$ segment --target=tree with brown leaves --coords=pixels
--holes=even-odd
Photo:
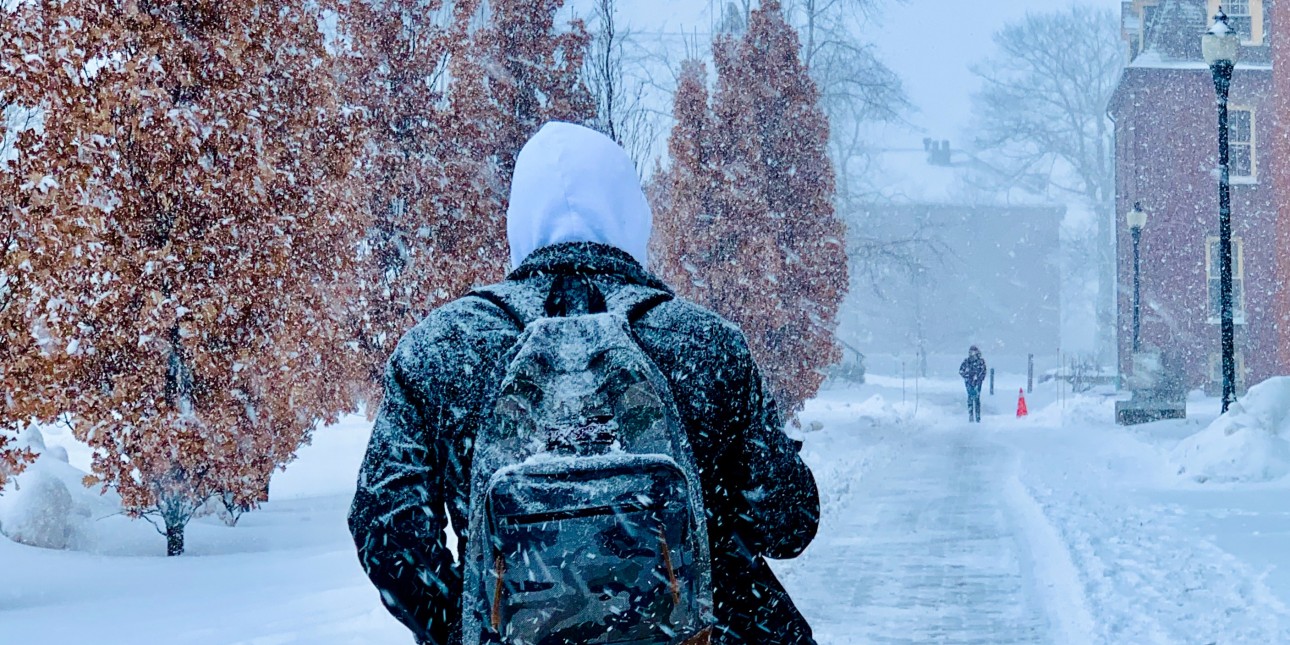
[[[430,237],[440,268],[435,280],[440,302],[460,297],[470,288],[502,279],[508,267],[504,216],[515,159],[523,145],[545,123],[554,119],[580,123],[594,117],[595,106],[579,75],[590,38],[582,22],[575,19],[562,31],[555,22],[565,0],[491,0],[487,4],[487,19],[483,26],[465,35],[481,4],[479,0],[454,3],[453,42],[461,43],[450,56],[444,139],[436,197],[439,216]]]
[[[42,110],[43,132],[20,143],[18,153],[41,179],[24,188],[17,209],[31,221],[52,222],[55,229],[39,232],[65,261],[47,276],[37,276],[41,300],[30,305],[59,371],[60,407],[73,416],[76,435],[95,449],[94,480],[118,490],[129,513],[153,520],[166,537],[168,555],[182,554],[184,527],[209,497],[221,495],[244,507],[259,502],[273,469],[288,462],[319,420],[331,419],[351,405],[343,382],[323,377],[346,364],[344,310],[333,298],[352,271],[356,233],[365,227],[353,189],[354,135],[339,105],[316,15],[296,2],[185,0],[181,2],[45,0],[20,4],[3,34],[5,70],[0,94],[27,99]]]
[[[675,101],[676,125],[669,143],[672,165],[666,176],[670,204],[659,212],[655,247],[660,271],[680,292],[739,324],[782,407],[792,413],[819,390],[825,368],[840,355],[833,337],[837,311],[848,281],[842,222],[835,217],[832,202],[835,178],[827,154],[828,123],[818,104],[818,92],[799,59],[797,34],[784,20],[777,2],[770,0],[752,12],[746,31],[739,37],[719,36],[714,48],[718,84],[709,109],[701,67],[691,62],[683,73]]]
[[[508,186],[516,157],[524,144],[547,121],[556,120],[582,123],[594,118],[596,106],[580,75],[591,38],[582,21],[574,20],[566,31],[556,30],[555,19],[565,0],[493,0],[489,5],[490,15],[487,27],[476,34],[476,45],[466,64],[482,65],[483,87],[478,88],[482,112],[469,111],[463,116],[492,130],[491,144],[504,186]]]
[[[478,0],[452,3],[450,8],[438,0],[393,0],[380,3],[350,2],[342,14],[353,42],[347,91],[365,116],[368,137],[363,163],[367,201],[373,222],[366,239],[359,300],[353,317],[364,366],[363,386],[372,411],[387,359],[402,334],[436,306],[460,296],[474,286],[498,281],[505,273],[507,264],[504,217],[511,168],[522,144],[548,119],[585,121],[595,109],[578,75],[589,37],[580,22],[558,31],[554,22],[563,0],[508,0],[489,2],[487,20],[475,28],[481,4]]]
[[[36,385],[43,381],[38,351],[30,331],[28,305],[31,301],[27,276],[36,269],[32,264],[32,224],[17,203],[23,192],[19,190],[29,173],[24,172],[18,159],[9,159],[18,137],[17,126],[0,117],[0,196],[0,210],[7,215],[0,219],[0,383],[5,391],[0,396],[0,494],[11,477],[19,473],[34,457],[32,452],[15,448],[10,433],[20,430],[37,411],[33,409],[41,399]],[[0,99],[0,115],[5,114],[7,105]]]
[[[441,199],[445,162],[457,153],[452,147],[446,99],[449,59],[468,38],[466,31],[473,3],[456,3],[455,13],[440,0],[392,0],[381,2],[357,0],[340,4],[340,22],[350,45],[340,60],[346,101],[362,115],[364,139],[360,184],[370,221],[361,250],[355,297],[351,300],[350,322],[360,355],[354,379],[370,414],[377,408],[385,362],[403,333],[418,322],[425,313],[466,287],[438,247],[450,223]]]

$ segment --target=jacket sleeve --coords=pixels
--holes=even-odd
[[[438,443],[425,435],[434,430],[428,427],[424,405],[410,388],[396,352],[388,367],[385,382],[385,394],[361,468],[355,497],[349,515],[349,526],[356,544],[361,565],[376,587],[386,608],[413,632],[419,643],[448,644],[452,630],[458,621],[457,597],[461,582],[445,543],[446,509],[438,479],[443,459]]]
[[[772,397],[768,394],[759,371],[749,357],[746,381],[747,391],[745,412],[739,416],[747,421],[736,444],[731,447],[735,457],[734,462],[743,472],[732,478],[741,489],[739,493],[747,504],[741,518],[741,537],[757,554],[777,559],[793,558],[800,554],[814,538],[818,527],[820,509],[818,491],[813,475],[798,453],[801,444],[787,437]]]

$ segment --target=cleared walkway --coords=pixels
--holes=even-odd
[[[1007,450],[980,435],[981,426],[964,426],[937,432],[922,431],[910,438],[891,462],[864,476],[865,487],[837,516],[824,518],[819,537],[785,579],[796,601],[812,623],[820,643],[1029,643],[1049,641],[1048,623],[1032,589],[1031,565],[1014,516],[1002,493],[1013,463]]]

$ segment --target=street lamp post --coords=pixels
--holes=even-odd
[[[1127,222],[1132,238],[1134,270],[1133,285],[1133,313],[1132,350],[1135,354],[1140,351],[1141,307],[1141,277],[1140,254],[1141,234],[1147,219],[1147,214],[1142,208],[1140,202],[1135,202],[1133,209],[1126,216]]]
[[[1228,112],[1228,96],[1233,72],[1240,50],[1240,36],[1228,25],[1228,19],[1220,7],[1213,23],[1201,39],[1203,55],[1212,72],[1217,95],[1219,138],[1219,217],[1220,302],[1223,388],[1222,410],[1225,414],[1235,399],[1234,317],[1232,303],[1232,260]]]

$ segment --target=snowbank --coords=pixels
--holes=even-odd
[[[906,415],[897,406],[889,402],[882,395],[876,394],[857,404],[848,404],[842,407],[859,427],[878,427],[901,424]]]
[[[808,432],[845,425],[855,430],[901,425],[909,420],[914,407],[913,403],[890,402],[881,394],[871,394],[861,400],[861,390],[849,384],[822,391],[817,398],[808,401],[799,418],[803,428]]]
[[[47,447],[39,429],[33,425],[19,436],[19,446],[29,448],[40,456],[15,479],[14,485],[0,497],[0,533],[19,543],[43,548],[85,550],[93,545],[91,519],[93,510],[104,502],[97,493],[86,489],[81,482],[86,473],[68,464],[68,452],[60,446]]]
[[[1171,460],[1179,466],[1179,473],[1198,482],[1266,482],[1290,475],[1290,377],[1277,377],[1256,385],[1239,401],[1231,406],[1228,413],[1220,417],[1202,431],[1181,441],[1171,453]]]

